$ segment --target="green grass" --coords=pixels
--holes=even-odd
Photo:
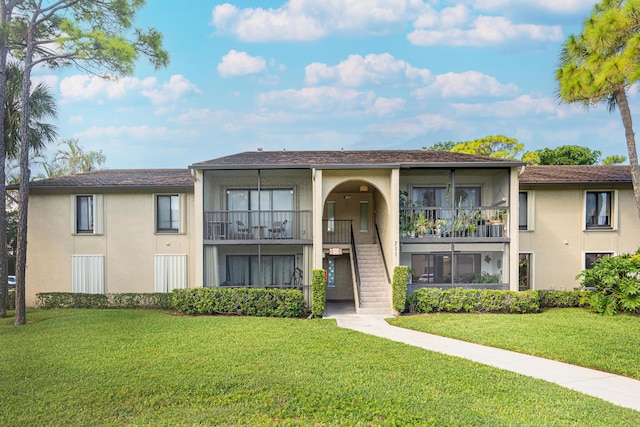
[[[561,425],[640,425],[640,414],[552,384],[337,327],[335,321],[236,317],[184,317],[156,311],[124,310],[67,310],[29,311],[27,326],[13,327],[13,319],[0,319],[0,426],[77,425],[447,425]]]
[[[631,315],[602,316],[580,308],[546,310],[536,314],[511,315],[497,314],[448,314],[442,313],[425,315],[405,316],[390,320],[393,325],[473,342],[557,360],[640,379],[640,353],[637,346],[640,341],[640,318]]]

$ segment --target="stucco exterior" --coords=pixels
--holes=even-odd
[[[633,191],[630,184],[610,183],[593,184],[521,185],[519,190],[528,192],[529,200],[529,211],[531,226],[529,230],[520,230],[520,254],[531,254],[532,271],[531,286],[535,289],[571,290],[580,285],[575,276],[585,268],[585,253],[605,253],[618,254],[635,252],[640,244],[640,223],[635,206]],[[609,229],[600,229],[588,230],[585,226],[585,199],[587,191],[612,191],[614,195],[613,208],[613,227]]]
[[[195,277],[194,200],[192,191],[179,193],[183,199],[181,216],[182,226],[179,233],[160,233],[155,231],[154,204],[156,194],[179,194],[169,189],[154,192],[144,191],[90,191],[84,190],[45,192],[36,190],[31,192],[29,212],[26,281],[26,305],[34,305],[36,292],[72,292],[72,255],[104,255],[104,284],[106,293],[141,292],[154,292],[154,255],[187,255],[187,282],[190,287],[195,286]],[[95,234],[76,233],[74,229],[74,197],[79,194],[100,194],[102,198],[102,230]]]

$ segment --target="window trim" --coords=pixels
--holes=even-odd
[[[519,219],[518,217],[518,223],[519,231],[531,232],[535,230],[534,212],[535,194],[534,190],[519,190],[518,197],[522,193],[526,193],[527,197],[526,225],[526,228],[520,228]],[[518,209],[520,213],[520,206],[518,203]]]
[[[102,194],[89,194],[83,193],[81,194],[75,194],[71,196],[71,234],[75,236],[81,236],[104,235],[104,200]],[[78,204],[80,199],[85,197],[91,197],[92,203],[92,230],[78,230]]]
[[[186,198],[184,193],[157,193],[153,195],[153,214],[154,222],[153,220],[154,234],[186,234],[186,220],[187,216],[186,209]],[[178,229],[160,229],[158,225],[158,216],[159,212],[158,205],[159,197],[174,197],[174,196],[178,198]]]
[[[586,265],[586,256],[589,254],[607,254],[610,256],[616,256],[617,254],[615,251],[611,250],[596,250],[598,251],[592,250],[588,250],[590,251],[582,251],[582,255],[581,260],[582,264],[581,269],[584,270],[587,268]]]
[[[582,214],[582,221],[583,231],[594,232],[609,232],[618,230],[618,190],[610,189],[587,189],[583,191]],[[611,203],[610,226],[587,226],[587,193],[610,193],[612,198]]]

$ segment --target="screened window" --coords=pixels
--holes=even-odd
[[[93,196],[76,196],[76,233],[93,233],[94,229],[94,217],[93,200]]]
[[[451,207],[450,194],[450,188],[443,186],[435,186],[433,187],[414,187],[412,195],[414,203],[426,207]],[[479,207],[481,204],[481,191],[480,187],[456,186],[454,198],[455,206],[466,207]]]
[[[295,266],[295,255],[285,255],[261,256],[260,258],[256,255],[231,255],[226,258],[227,263],[226,270],[226,284],[236,286],[288,286],[292,283],[292,279]]]
[[[360,202],[360,231],[363,232],[367,232],[368,230],[368,202],[364,201]]]
[[[179,195],[158,195],[156,199],[157,201],[157,231],[162,232],[178,232],[179,230],[180,219],[179,206]]]
[[[450,253],[446,254],[416,254],[412,255],[412,267],[416,272],[417,280],[419,284],[447,284],[452,282],[452,270],[453,274],[454,283],[470,283],[477,279],[481,274],[481,254],[455,254],[455,271],[451,262],[452,258]]]
[[[586,194],[586,229],[594,229],[601,228],[608,229],[612,228],[612,199],[613,193],[609,191],[588,191]]]

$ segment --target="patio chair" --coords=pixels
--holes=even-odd
[[[243,223],[244,222],[239,220],[237,221],[236,222],[236,234],[239,239],[247,239],[249,235],[249,228]]]
[[[269,233],[269,238],[273,239],[277,239],[279,238],[281,239],[285,237],[285,233],[287,221],[286,219],[283,221],[276,221],[272,223],[272,227],[267,229]]]

